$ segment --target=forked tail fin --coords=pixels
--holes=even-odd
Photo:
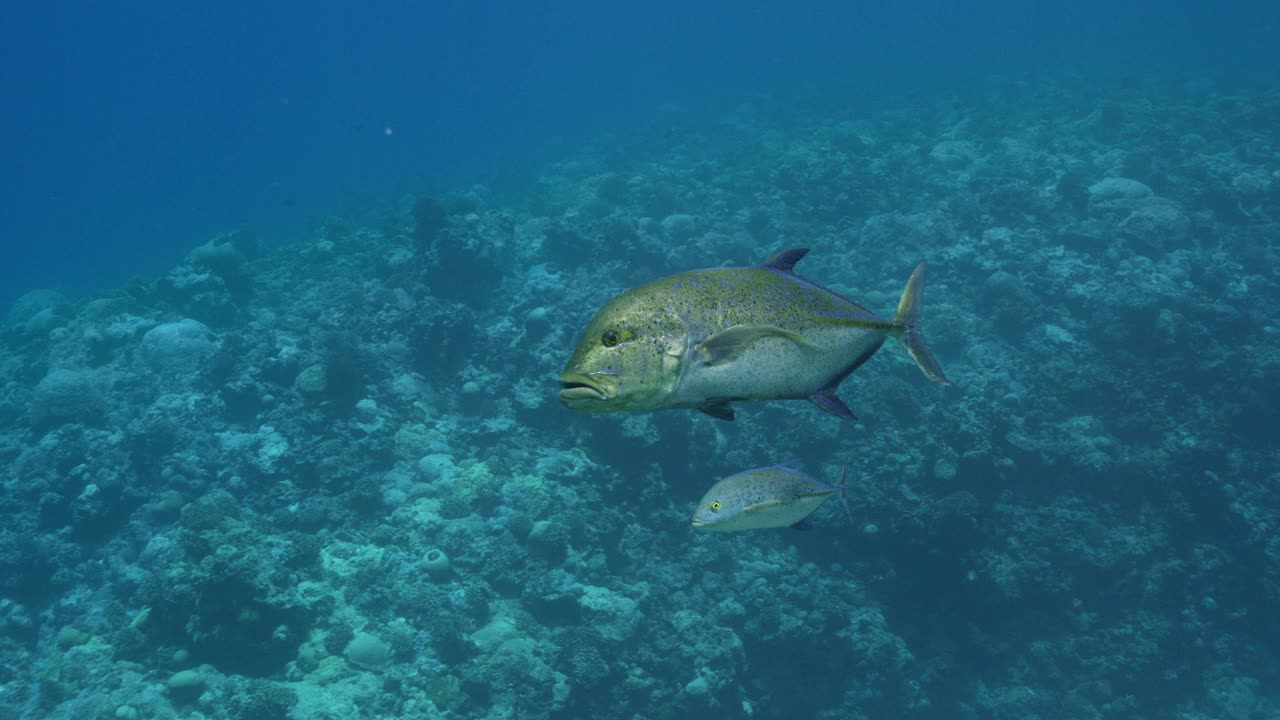
[[[846,482],[847,468],[847,464],[842,466],[842,472],[840,481],[837,487],[839,490],[839,496],[851,524],[855,524],[853,518],[847,499],[847,487]]]
[[[926,264],[921,262],[914,270],[905,287],[893,321],[899,326],[895,335],[929,380],[937,384],[950,385],[941,368],[928,349],[924,339],[920,325],[920,309]]]

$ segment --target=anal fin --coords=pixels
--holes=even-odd
[[[856,416],[835,393],[835,387],[830,387],[819,390],[810,398],[818,407],[831,414],[846,420],[856,421]]]
[[[735,412],[728,400],[719,400],[715,401],[710,401],[698,407],[699,411],[717,419],[728,421],[734,421],[735,417]]]

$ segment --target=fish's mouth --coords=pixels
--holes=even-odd
[[[559,378],[561,389],[559,395],[562,402],[566,404],[578,403],[584,401],[604,401],[612,399],[616,395],[617,387],[616,379],[612,384],[605,379],[613,376],[590,375],[570,372],[565,372]]]
[[[695,528],[702,528],[707,526],[711,524],[706,521],[698,519],[693,519],[691,522],[691,526]]]

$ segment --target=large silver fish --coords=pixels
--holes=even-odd
[[[925,264],[918,265],[907,283],[893,319],[882,319],[863,307],[792,273],[794,265],[808,253],[807,248],[781,251],[759,266],[697,270],[673,275],[636,287],[608,301],[590,322],[560,378],[560,398],[568,408],[590,412],[637,412],[673,408],[694,408],[720,419],[733,420],[733,402],[808,398],[825,411],[852,420],[854,415],[835,393],[841,382],[873,355],[890,336],[898,339],[931,382],[950,384],[927,348],[919,324]]]

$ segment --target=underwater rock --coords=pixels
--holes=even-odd
[[[169,694],[175,702],[182,704],[194,702],[205,689],[208,681],[202,669],[188,669],[175,672],[165,684]]]
[[[21,327],[27,332],[37,332],[48,327],[51,319],[66,313],[70,307],[70,302],[63,294],[53,290],[33,290],[24,294],[15,301],[9,310],[7,322],[11,327]]]
[[[1184,246],[1190,234],[1191,220],[1177,203],[1159,198],[1151,198],[1135,207],[1131,213],[1120,222],[1119,229],[1124,236],[1136,241],[1144,249],[1161,251]]]
[[[606,639],[614,641],[624,641],[634,633],[642,618],[636,601],[611,589],[605,587],[585,585],[578,601],[586,616],[591,619],[593,627]]]
[[[977,146],[974,142],[965,140],[947,140],[935,144],[929,154],[930,159],[940,164],[953,169],[961,169],[968,166],[978,159],[979,155]]]
[[[562,524],[552,521],[540,520],[533,523],[526,539],[527,544],[532,553],[545,559],[554,561],[563,558],[567,551],[569,542],[569,532]]]
[[[197,267],[207,268],[226,278],[240,275],[242,269],[248,258],[241,248],[243,247],[251,253],[256,250],[257,242],[247,233],[223,233],[190,251],[186,258],[186,262]]]
[[[41,428],[47,428],[74,421],[93,421],[99,419],[106,410],[106,398],[99,375],[88,371],[61,368],[50,371],[36,387],[32,395],[29,410],[31,425]]]
[[[680,213],[667,216],[661,223],[662,230],[666,238],[671,241],[680,242],[690,239],[696,231],[697,227],[695,220],[691,215]]]
[[[216,335],[204,324],[192,319],[184,319],[159,325],[146,332],[141,341],[138,350],[139,356],[149,369],[162,374],[185,374],[199,372],[219,348]]]
[[[442,229],[446,226],[447,218],[445,206],[433,197],[424,196],[417,199],[414,204],[411,213],[415,221],[414,232],[414,238],[419,247],[424,249],[432,245]]]
[[[301,393],[308,395],[321,395],[327,387],[327,376],[323,365],[312,365],[302,369],[294,379],[294,387]]]
[[[1278,671],[1267,652],[1280,583],[1271,382],[1280,372],[1274,210],[1280,189],[1273,150],[1280,100],[1173,88],[1094,114],[1109,101],[1093,87],[1022,81],[979,102],[918,98],[833,116],[803,106],[741,111],[708,134],[681,127],[629,155],[620,136],[544,173],[543,194],[516,195],[506,208],[450,199],[361,222],[325,220],[317,235],[256,262],[245,248],[211,241],[157,283],[138,281],[97,300],[39,292],[18,302],[0,334],[0,511],[0,720],[119,717],[272,720],[289,717],[748,718],[1273,718]],[[782,403],[729,425],[659,413],[615,420],[570,416],[547,398],[579,317],[625,287],[674,269],[786,247],[792,240],[820,247],[834,292],[863,288],[872,309],[893,308],[906,256],[932,259],[931,339],[953,363],[958,390],[944,401],[920,389],[908,360],[869,365],[856,393],[876,427],[849,432],[815,422],[801,403]],[[794,456],[831,468],[849,461],[854,527],[834,508],[815,531],[732,538],[696,534],[684,527],[703,478]],[[226,279],[253,270],[253,302],[240,300]],[[1097,142],[1097,122],[1110,124],[1108,145]]]
[[[1089,210],[1091,214],[1112,213],[1117,210],[1124,211],[1133,210],[1134,206],[1156,194],[1146,184],[1127,178],[1107,178],[1089,185]]]
[[[1152,197],[1154,194],[1151,188],[1145,184],[1133,179],[1118,177],[1110,177],[1088,186],[1090,204],[1127,203]]]
[[[381,671],[390,663],[392,650],[390,646],[379,638],[368,633],[358,633],[345,647],[344,654],[351,664],[362,669],[374,671]]]
[[[243,705],[237,717],[241,720],[274,720],[291,717],[294,707],[298,701],[297,693],[290,685],[262,680],[255,680],[250,685],[243,699]]]
[[[495,299],[494,290],[496,279],[503,275],[504,263],[512,255],[509,246],[515,233],[515,220],[505,213],[487,212],[482,214],[468,213],[438,233],[431,244],[436,260],[427,269],[427,281],[433,295],[442,299],[464,302],[473,305],[483,305]]]

